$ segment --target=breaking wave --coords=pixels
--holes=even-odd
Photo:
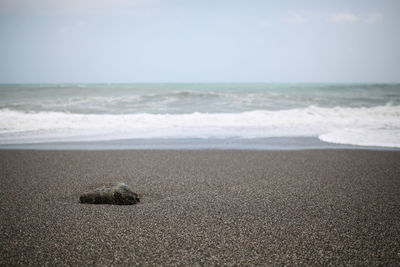
[[[234,113],[210,113],[198,112],[179,114],[162,114],[144,113],[122,114],[83,114],[63,112],[25,112],[6,109],[0,109],[0,144],[14,144],[32,142],[96,140],[128,139],[133,138],[255,138],[313,136],[318,137],[323,141],[337,143],[370,146],[400,147],[400,106],[385,105],[372,107],[336,107],[332,108],[313,106],[284,110],[257,110]]]

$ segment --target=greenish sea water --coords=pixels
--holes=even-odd
[[[115,142],[119,140],[132,140],[132,145],[139,140],[168,140],[177,144],[183,140],[201,140],[199,147],[218,147],[218,144],[227,144],[223,148],[232,148],[236,146],[257,148],[257,142],[273,138],[297,138],[296,140],[314,139],[327,144],[336,144],[396,148],[400,147],[400,84],[266,84],[262,83],[240,84],[221,83],[215,84],[200,83],[196,84],[7,84],[0,85],[0,147],[18,146],[66,142]],[[285,142],[278,146],[284,148]]]

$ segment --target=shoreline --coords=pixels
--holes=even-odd
[[[67,141],[43,142],[15,144],[0,144],[0,150],[44,150],[55,151],[59,150],[74,151],[104,151],[141,150],[214,150],[221,151],[225,150],[266,151],[286,151],[309,150],[328,150],[332,149],[337,150],[345,149],[360,150],[393,151],[400,151],[400,148],[396,147],[370,146],[362,146],[356,145],[331,143],[322,141],[317,137],[270,137],[268,138],[168,138],[130,139],[101,140],[91,141]]]
[[[400,151],[383,151],[351,149],[276,151],[222,150],[124,150],[88,151],[0,150],[0,176],[2,183],[0,190],[0,265],[66,265],[100,264],[105,265],[169,265],[173,264],[190,265],[246,265],[329,265],[398,265],[400,261],[398,246],[400,242],[400,164]],[[78,203],[80,193],[98,184],[110,181],[121,181],[130,185],[141,198],[141,203],[132,206],[86,205]]]

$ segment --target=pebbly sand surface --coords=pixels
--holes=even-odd
[[[8,151],[2,150],[0,156],[0,265],[126,265],[283,265],[394,265],[400,265],[400,152],[355,150],[272,151]],[[78,203],[80,193],[102,182],[122,181],[132,186],[141,198],[141,203],[133,206],[92,205]]]

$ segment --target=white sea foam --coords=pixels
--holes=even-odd
[[[400,106],[391,106],[387,105],[367,108],[353,108],[345,107],[326,108],[314,106],[303,108],[276,111],[260,110],[236,113],[208,113],[164,114],[137,113],[133,114],[81,114],[58,112],[46,112],[28,113],[4,109],[0,110],[0,144],[11,144],[56,141],[103,140],[129,138],[228,138],[232,137],[245,138],[254,138],[310,136],[318,137],[322,140],[328,142],[359,145],[400,147]]]
[[[320,140],[331,143],[344,144],[356,145],[365,146],[388,147],[393,147],[400,148],[400,129],[358,129],[350,128],[352,129],[347,129],[335,131],[320,135],[319,138]]]

